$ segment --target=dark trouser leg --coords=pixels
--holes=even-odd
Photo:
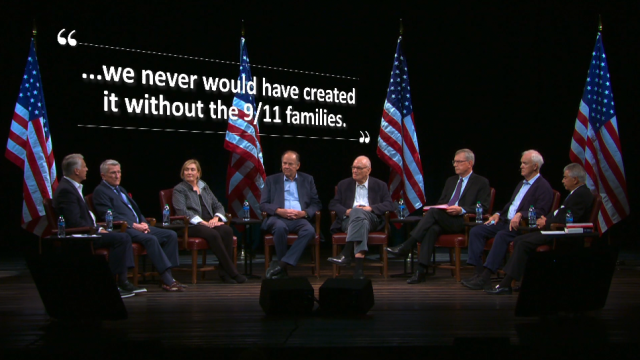
[[[514,251],[504,268],[505,272],[516,280],[521,280],[528,257],[532,252],[536,250],[538,246],[544,245],[550,242],[546,237],[537,232],[516,237],[514,240]]]
[[[190,236],[201,237],[207,241],[212,251],[217,258],[221,267],[232,277],[239,275],[231,257],[233,250],[233,231],[229,226],[223,225],[212,228],[202,225],[197,225],[189,228],[189,232]]]
[[[268,219],[272,224],[270,231],[273,236],[274,244],[275,249],[278,260],[282,261],[287,252],[287,237],[289,233],[289,229],[287,225],[288,220],[278,218]]]
[[[315,228],[305,219],[297,219],[295,220],[291,220],[288,226],[291,232],[297,233],[298,237],[286,254],[286,255],[279,260],[294,266],[297,265],[298,261],[307,245],[315,239]]]
[[[437,224],[433,224],[426,233],[422,242],[421,245],[419,260],[419,263],[425,267],[431,265],[431,260],[433,253],[433,248],[438,237],[442,232],[442,228]]]
[[[468,257],[467,264],[475,266],[482,266],[482,256],[486,242],[489,238],[494,237],[499,231],[507,229],[508,231],[508,226],[501,222],[494,225],[479,225],[472,228],[469,234]]]
[[[505,256],[507,252],[509,245],[517,235],[516,231],[503,230],[497,233],[495,237],[494,242],[484,265],[484,267],[488,269],[493,273],[495,273],[502,263]]]
[[[163,251],[158,239],[150,233],[144,233],[140,231],[130,228],[125,231],[126,233],[131,236],[132,241],[141,244],[145,247],[148,256],[151,261],[160,274],[164,273],[165,271],[173,266]],[[176,238],[176,247],[177,245],[177,236]]]
[[[109,248],[110,253],[109,260],[109,266],[112,274],[119,275],[123,279],[127,280],[127,269],[134,267],[131,240],[130,236],[125,233],[99,233],[102,237],[94,240],[93,244],[95,248]]]

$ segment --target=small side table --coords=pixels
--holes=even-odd
[[[423,218],[420,216],[408,216],[403,219],[398,218],[390,219],[390,224],[401,224],[403,231],[403,238],[406,242],[407,236],[410,232],[408,228],[411,227],[411,228]],[[414,272],[414,257],[413,246],[408,257],[404,259],[404,269],[403,273],[399,274],[394,274],[390,277],[401,277],[412,276]],[[407,260],[410,259],[410,272],[407,272]]]
[[[244,266],[245,272],[242,274],[249,278],[258,279],[262,277],[252,274],[252,265],[253,251],[253,247],[251,246],[247,249],[247,232],[251,225],[255,225],[262,224],[262,220],[254,219],[244,220],[240,218],[231,218],[231,224],[243,226],[242,237],[242,244],[245,251],[244,262]]]

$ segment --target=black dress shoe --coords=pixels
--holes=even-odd
[[[406,246],[404,243],[400,245],[395,247],[387,247],[386,250],[388,253],[397,257],[405,257],[409,254],[411,250],[411,246]]]
[[[461,280],[461,284],[462,284],[466,286],[467,283],[474,281],[478,278],[478,274],[474,274],[471,278]]]
[[[337,255],[339,256],[333,257],[329,257],[328,260],[329,261],[334,264],[341,266],[349,266],[351,263],[352,259],[351,257],[347,257],[342,254]]]
[[[272,275],[271,279],[284,279],[289,277],[288,274],[288,272],[286,268],[283,268],[279,273],[275,274]],[[280,268],[279,266],[278,268]]]
[[[417,270],[414,275],[410,278],[407,281],[408,284],[416,284],[421,282],[425,282],[426,278],[426,271],[423,271]]]
[[[475,279],[467,282],[463,282],[463,285],[469,288],[469,289],[476,290],[491,289],[491,285],[483,278],[482,277],[478,277]]]
[[[366,278],[362,270],[361,269],[359,270],[355,270],[353,275],[353,279],[361,280],[365,280]]]
[[[265,276],[267,279],[271,279],[274,276],[282,272],[283,270],[279,265],[279,263],[275,261],[272,261],[269,267],[266,272]]]
[[[500,287],[498,284],[495,288],[487,289],[483,290],[488,294],[493,295],[511,295],[512,293],[512,288],[510,287]]]

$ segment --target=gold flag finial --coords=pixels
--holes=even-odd
[[[33,22],[32,35],[34,43],[34,47],[37,47],[36,41],[37,35],[37,26],[35,18],[34,17]]]
[[[400,19],[399,32],[402,37],[403,34],[403,26],[402,19]]]
[[[602,30],[602,21],[600,13],[599,15],[598,30],[600,33]]]
[[[244,37],[245,35],[244,19],[243,21],[242,19],[241,28],[241,36]]]

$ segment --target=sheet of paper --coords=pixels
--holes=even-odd
[[[428,210],[432,208],[437,209],[447,209],[449,206],[445,204],[441,205],[424,206],[423,210]]]
[[[565,231],[540,231],[541,234],[548,235],[554,235],[565,234]]]

